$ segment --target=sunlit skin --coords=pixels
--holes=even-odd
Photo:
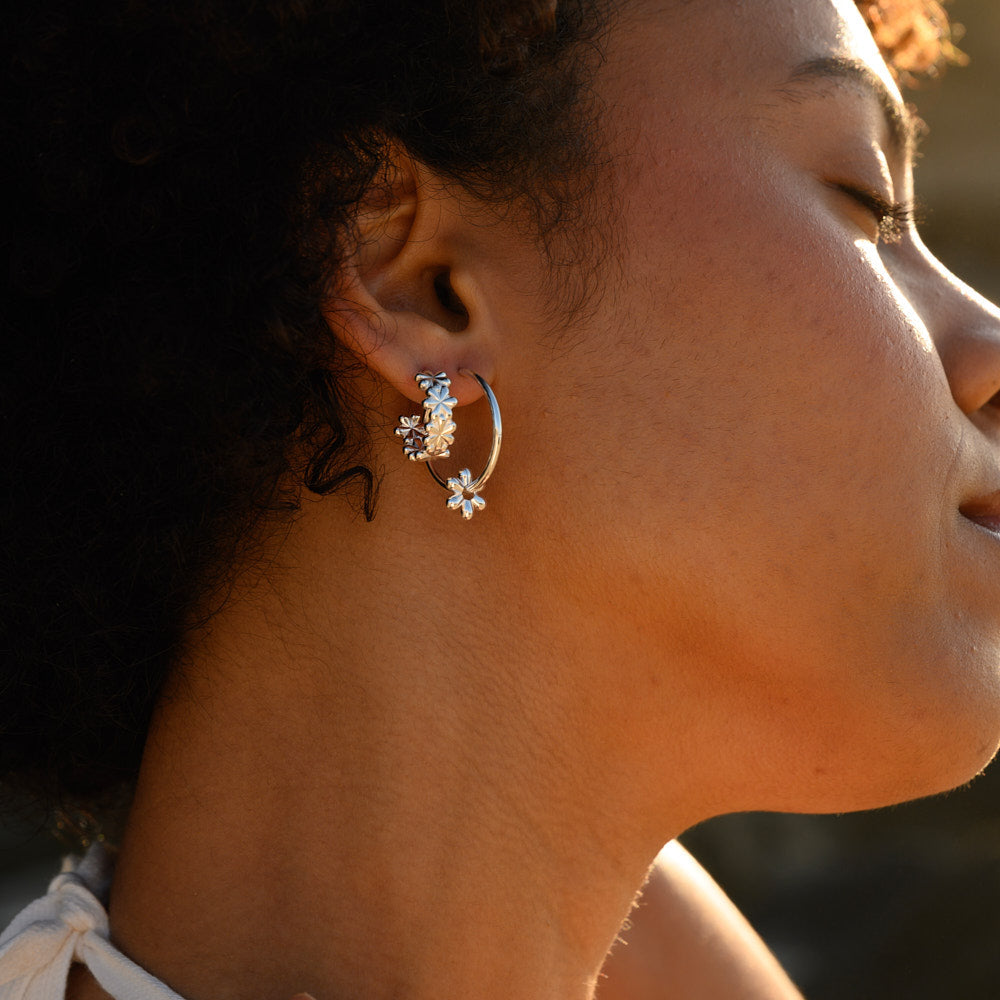
[[[894,145],[883,103],[855,69],[866,65],[897,103],[900,96],[853,4],[836,0],[756,0],[745,3],[631,4],[613,27],[599,78],[610,165],[601,190],[612,206],[619,250],[594,264],[604,292],[562,324],[552,310],[552,276],[513,218],[502,223],[401,154],[392,215],[373,204],[360,220],[367,241],[329,303],[330,325],[365,361],[355,390],[368,404],[376,460],[385,470],[377,519],[366,525],[340,497],[313,502],[238,583],[232,603],[196,636],[155,720],[113,893],[111,927],[121,947],[191,1000],[286,1000],[302,989],[324,998],[587,998],[645,872],[662,844],[702,818],[738,809],[851,810],[930,793],[970,779],[994,753],[1000,730],[1000,532],[987,530],[1000,476],[1000,314],[940,268],[905,221],[882,243],[877,206],[911,199],[910,162]],[[481,512],[465,524],[423,469],[402,459],[393,424],[420,399],[414,372],[476,370],[493,385],[504,413],[504,449]],[[485,458],[485,408],[474,380],[456,375],[457,468]],[[737,961],[719,997],[791,997],[779,975]],[[446,271],[468,322],[440,301],[433,280]],[[802,74],[805,63],[846,58],[855,71]],[[693,996],[666,983],[643,996]]]
[[[961,505],[998,489],[997,312],[946,274],[908,228],[896,245],[877,247],[873,213],[832,184],[856,184],[895,202],[911,198],[910,164],[893,153],[881,105],[858,85],[841,80],[788,83],[798,66],[819,57],[842,56],[865,61],[898,101],[898,92],[852,4],[750,4],[719,16],[718,4],[685,4],[668,16],[649,4],[618,34],[608,73],[612,104],[634,111],[615,120],[627,155],[616,159],[626,232],[623,281],[616,283],[586,348],[609,359],[604,367],[583,364],[547,407],[588,405],[587,433],[559,446],[573,468],[590,460],[585,497],[559,522],[588,549],[568,548],[573,567],[628,596],[642,630],[634,643],[611,621],[616,646],[646,665],[650,758],[663,743],[657,720],[676,717],[678,675],[697,694],[682,725],[695,746],[721,749],[717,768],[732,778],[716,807],[845,810],[939,790],[964,780],[990,757],[996,744],[998,639],[996,541],[959,514]],[[700,44],[707,33],[723,46],[713,59]],[[664,657],[671,663],[671,683],[657,687]],[[597,491],[616,508],[587,503]]]

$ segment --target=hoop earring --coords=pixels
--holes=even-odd
[[[413,377],[425,394],[422,415],[401,416],[395,434],[403,438],[403,452],[409,460],[426,462],[428,471],[437,483],[452,494],[446,501],[447,509],[460,510],[464,520],[471,519],[474,513],[485,508],[487,502],[478,494],[493,472],[499,456],[502,436],[502,423],[499,407],[495,396],[487,382],[475,372],[463,370],[459,373],[470,375],[479,383],[490,406],[493,426],[490,454],[481,473],[473,479],[470,469],[462,469],[458,475],[444,480],[431,465],[433,459],[449,457],[456,428],[451,412],[458,401],[450,395],[450,378],[443,372],[433,375],[427,372],[419,372]]]

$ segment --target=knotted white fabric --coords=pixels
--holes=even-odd
[[[106,896],[112,868],[108,855],[100,844],[94,844],[78,866],[69,868],[52,881],[47,895],[28,905],[0,936],[0,1000],[63,1000],[70,966],[75,960],[87,967],[97,982],[116,1000],[184,1000],[179,995],[131,961],[110,943],[107,915],[102,900]]]

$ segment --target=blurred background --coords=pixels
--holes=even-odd
[[[756,814],[724,817],[699,826],[683,838],[765,936],[810,1000],[998,1000],[1000,985],[1000,763],[968,787],[941,797],[877,812],[837,817],[808,817]],[[923,238],[955,274],[1000,303],[1000,4],[995,0],[955,0],[948,9],[966,31],[959,45],[971,58],[969,67],[949,69],[942,80],[926,83],[909,95],[930,127],[916,174],[917,194],[924,207]],[[43,831],[0,817],[0,928],[43,887],[57,868],[62,847]]]

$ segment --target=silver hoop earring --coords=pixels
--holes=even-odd
[[[447,509],[460,510],[463,518],[469,520],[476,511],[485,509],[486,501],[478,494],[493,472],[499,456],[502,434],[502,424],[498,402],[488,383],[479,375],[470,371],[463,371],[479,383],[490,406],[493,426],[490,454],[481,473],[473,479],[470,469],[462,469],[457,476],[443,479],[431,465],[433,459],[449,457],[456,429],[451,412],[458,401],[450,395],[451,381],[443,371],[434,375],[423,371],[413,377],[425,394],[422,415],[401,416],[395,434],[403,438],[403,452],[411,461],[424,461],[432,478],[452,495],[446,501]]]
[[[452,411],[458,400],[450,395],[450,379],[443,371],[435,375],[422,371],[413,377],[425,394],[423,405],[423,414],[399,418],[400,425],[395,433],[403,438],[404,454],[412,461],[427,461],[433,458],[449,457],[449,447],[453,443],[456,426],[452,418]]]

